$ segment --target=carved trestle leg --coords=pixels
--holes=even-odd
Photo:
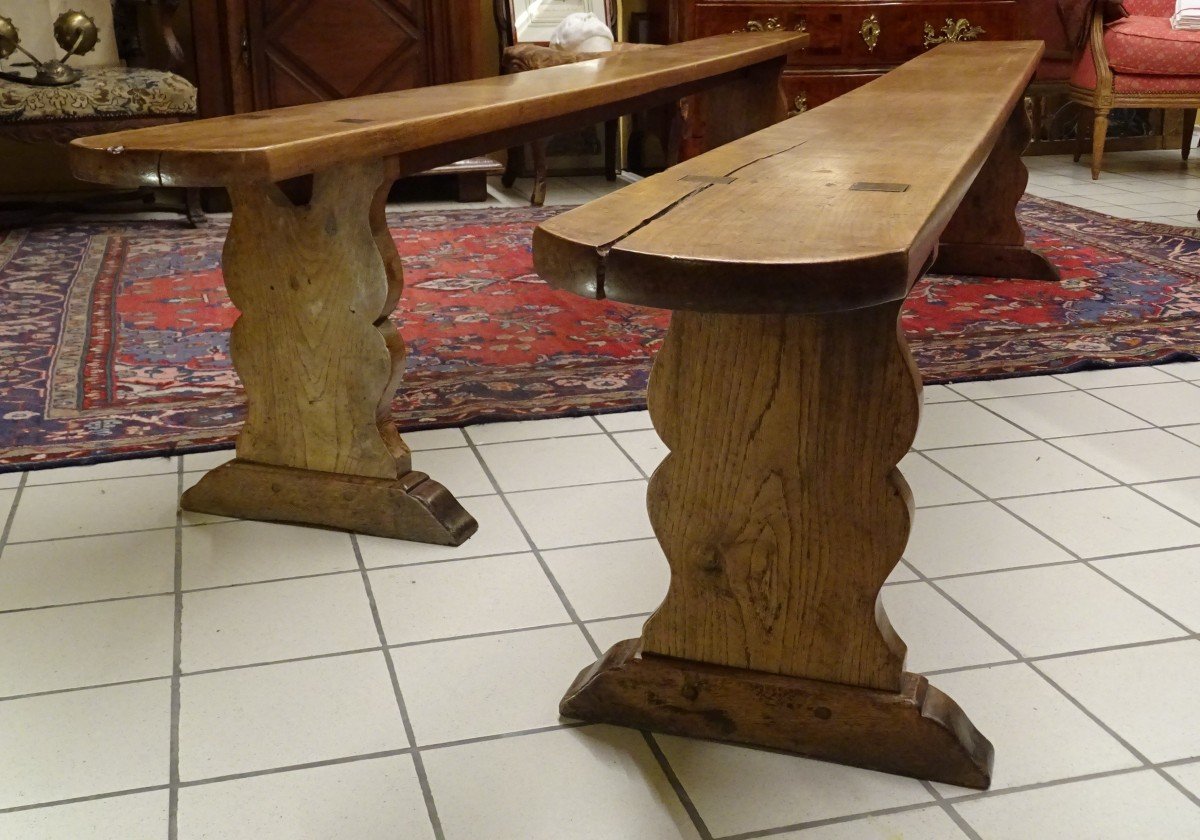
[[[1056,268],[1041,254],[1025,246],[1025,235],[1017,219],[1016,209],[1028,182],[1028,171],[1021,157],[1032,136],[1028,113],[1020,102],[1006,123],[1002,134],[949,224],[942,234],[937,258],[930,271],[936,273],[1057,281],[1061,278]]]
[[[311,201],[296,207],[275,184],[238,185],[230,189],[234,210],[223,261],[226,287],[241,315],[231,333],[231,356],[246,393],[248,415],[237,441],[237,459],[210,472],[182,497],[184,509],[227,516],[318,525],[389,537],[458,546],[476,531],[477,524],[446,489],[423,473],[413,471],[410,452],[390,419],[391,401],[403,375],[405,346],[390,317],[404,286],[400,262],[385,222],[386,193],[397,175],[393,164],[377,161],[342,166],[314,175]]]
[[[645,625],[641,638],[620,643],[576,679],[560,706],[567,717],[781,749],[827,760],[978,788],[988,786],[993,750],[952,700],[904,667],[905,648],[883,613],[879,592],[906,545],[912,513],[911,493],[896,466],[914,439],[920,411],[920,380],[897,325],[899,302],[857,311],[822,315],[740,315],[676,312],[651,378],[649,400],[654,425],[671,452],[649,483],[649,515],[673,572],[667,599]]]

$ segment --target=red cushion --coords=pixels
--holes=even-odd
[[[1114,77],[1114,92],[1118,94],[1145,94],[1149,93],[1192,94],[1200,100],[1200,75],[1186,76],[1172,76],[1116,73]],[[1087,90],[1096,90],[1097,80],[1090,45],[1077,63],[1070,82],[1074,85]]]
[[[1154,17],[1164,17],[1168,18],[1175,13],[1175,0],[1124,0],[1123,4],[1129,15],[1142,15]]]
[[[1116,73],[1179,76],[1200,76],[1200,30],[1175,30],[1171,28],[1169,18],[1134,15],[1110,24],[1105,31],[1105,44],[1109,64]]]

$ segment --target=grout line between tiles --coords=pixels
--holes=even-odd
[[[921,780],[922,785],[942,810],[970,840],[982,840],[979,834],[953,806],[945,798],[929,780]]]
[[[411,747],[347,756],[255,770],[185,781],[180,783],[181,788],[194,787],[299,771],[360,762],[405,755],[413,751]]]
[[[602,656],[603,652],[587,629],[543,555],[520,518],[476,445],[472,440],[471,448],[488,479],[497,490],[510,515],[529,544],[536,559],[557,595],[568,615],[598,659]],[[642,732],[648,747],[663,773],[675,792],[680,803],[687,813],[702,840],[712,840],[711,832],[697,810],[666,757],[650,733]],[[593,416],[593,420],[606,434],[610,433]],[[644,476],[644,472],[635,462],[634,467]]]
[[[156,785],[101,793],[50,801],[0,808],[0,815],[10,814],[102,800],[153,792],[165,791],[170,787],[166,784]]]
[[[403,727],[411,749],[411,755],[431,826],[436,840],[445,840],[445,835],[438,813],[432,790],[424,765],[412,723],[404,698],[393,656],[387,646],[387,640],[379,609],[356,535],[351,534],[351,541],[372,616],[377,632]]]
[[[177,506],[174,541],[173,591],[174,595],[172,672],[170,680],[171,695],[170,700],[169,777],[168,800],[168,840],[178,840],[178,810],[180,779],[180,731],[181,709],[183,592],[182,588],[183,566],[182,509]],[[177,505],[184,489],[182,458],[177,460]]]

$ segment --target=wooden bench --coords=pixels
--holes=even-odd
[[[748,109],[774,108],[781,99],[778,81],[786,56],[808,43],[804,33],[742,33],[510,76],[92,137],[73,143],[72,170],[82,179],[117,185],[228,187],[234,208],[223,261],[226,286],[241,315],[231,334],[231,356],[246,393],[249,414],[237,441],[237,459],[209,473],[183,496],[186,509],[228,516],[315,524],[391,537],[457,546],[475,532],[477,524],[444,487],[412,467],[410,452],[390,419],[390,405],[403,373],[405,345],[389,318],[403,291],[401,262],[387,229],[384,209],[389,188],[396,178],[695,94],[703,94],[714,112],[730,115],[716,130],[717,142],[731,140],[759,127],[741,118]]]
[[[674,310],[671,326],[650,378],[649,405],[654,424],[671,453],[651,478],[648,497],[650,517],[673,573],[667,598],[636,639],[620,643],[578,677],[561,704],[564,716],[789,750],[824,759],[982,789],[989,784],[993,749],[950,698],[904,668],[906,648],[889,624],[878,594],[906,546],[913,510],[910,491],[896,466],[914,441],[921,407],[921,381],[897,323],[904,296],[930,267],[958,272],[1054,278],[1044,258],[1025,247],[1014,209],[1028,178],[1019,156],[1030,138],[1022,95],[1043,51],[1041,42],[982,42],[940,46],[872,83],[794,119],[779,123],[541,224],[534,236],[535,267],[550,284],[581,295]],[[757,122],[769,126],[777,115],[763,111]]]

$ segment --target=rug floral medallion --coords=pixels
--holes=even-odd
[[[126,224],[80,224],[0,231],[0,471],[231,446],[244,413],[241,390],[228,353],[228,331],[238,316],[223,290],[219,256],[227,227],[218,221],[193,231],[169,221]],[[420,429],[498,420],[533,419],[642,408],[649,369],[670,317],[665,312],[579,298],[549,289],[533,272],[529,241],[533,227],[562,208],[398,212],[389,219],[405,267],[406,291],[395,317],[408,344],[407,374],[393,407],[401,429]],[[1030,242],[1063,271],[1062,283],[947,277],[928,277],[914,288],[904,308],[903,327],[927,384],[1162,361],[1200,354],[1200,240],[1179,228],[1117,219],[1029,197],[1020,209]]]

